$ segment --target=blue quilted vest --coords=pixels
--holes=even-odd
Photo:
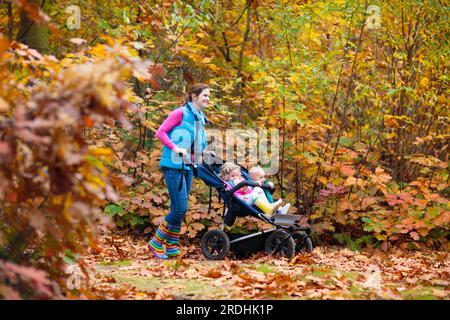
[[[188,153],[188,158],[191,153],[195,153],[195,158],[194,162],[197,163],[199,157],[207,146],[207,136],[204,127],[208,120],[202,112],[195,112],[190,102],[182,107],[183,115],[182,123],[178,126],[174,127],[168,134],[168,136],[178,147],[186,149]],[[165,167],[177,169],[182,169],[183,167],[181,157],[170,149],[164,145],[163,147],[162,154],[160,161],[160,168]],[[190,166],[184,166],[184,170],[190,170]]]

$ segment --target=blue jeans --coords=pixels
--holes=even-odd
[[[193,176],[193,170],[185,171],[185,178],[183,178],[183,182],[182,187],[180,191],[178,189],[181,176],[183,171],[182,170],[165,167],[162,167],[162,170],[169,193],[170,199],[170,210],[168,214],[165,219],[168,223],[175,227],[181,227],[182,220],[187,211],[188,207],[188,198],[191,188]]]

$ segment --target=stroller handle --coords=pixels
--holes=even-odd
[[[262,186],[255,182],[251,182],[246,180],[243,180],[231,189],[227,191],[231,194],[231,195],[235,193],[235,192],[243,187],[247,186],[254,187],[259,187],[263,189],[271,190],[271,187],[267,185],[262,185]]]
[[[182,159],[184,164],[189,166],[193,166],[195,168],[198,166],[187,157],[186,155],[186,158],[182,152],[179,152],[178,154],[181,158]],[[217,156],[210,154],[211,157],[219,159]]]
[[[198,166],[187,157],[186,155],[186,158],[182,152],[179,152],[178,154],[181,158],[183,162],[183,166],[185,165],[194,167],[195,168]]]

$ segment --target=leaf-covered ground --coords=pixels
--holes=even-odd
[[[245,260],[235,260],[231,256],[223,261],[209,261],[204,258],[198,245],[184,246],[185,252],[182,259],[159,260],[153,257],[148,251],[145,240],[124,235],[108,233],[101,237],[100,247],[85,258],[92,273],[88,285],[104,298],[135,299],[450,299],[450,261],[448,252],[424,251],[417,252],[396,250],[387,253],[376,250],[372,252],[356,252],[345,248],[329,247],[317,247],[311,255],[298,255],[289,260],[281,257],[272,257],[262,253],[256,254]]]

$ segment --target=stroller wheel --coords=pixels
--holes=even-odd
[[[291,235],[287,232],[283,230],[275,230],[269,236],[266,240],[265,245],[265,250],[268,254],[275,255],[281,253],[283,257],[290,258],[294,257],[295,251],[295,242]]]
[[[204,255],[207,259],[214,260],[220,260],[224,258],[228,253],[230,249],[230,241],[226,233],[220,230],[210,230],[202,237],[201,242],[201,249]]]
[[[298,232],[292,234],[293,239],[294,238],[296,246],[295,247],[295,251],[298,253],[311,253],[313,249],[312,241],[311,241],[310,237],[306,234]]]

